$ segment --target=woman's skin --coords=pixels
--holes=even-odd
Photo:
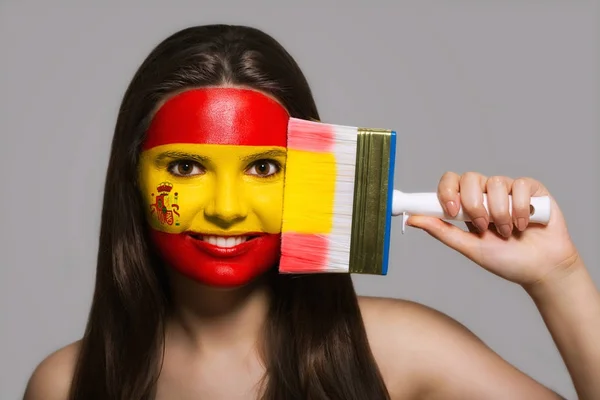
[[[470,233],[436,218],[411,216],[408,221],[409,225],[423,230],[490,272],[521,286],[533,300],[552,335],[573,380],[580,399],[599,399],[600,392],[600,296],[568,233],[565,221],[557,204],[552,200],[551,220],[547,226],[528,225],[528,206],[530,196],[550,195],[542,184],[532,179],[490,178],[472,172],[462,175],[447,172],[440,180],[438,190],[440,202],[451,215],[456,213],[459,203],[474,222]],[[444,314],[410,301],[361,296],[360,303],[371,347],[393,399],[559,399],[558,395],[506,362],[463,326]],[[266,316],[269,298],[266,288],[260,281],[240,289],[220,290],[208,288],[171,271],[176,312],[169,321],[166,336],[166,350],[164,364],[158,384],[158,399],[250,399],[256,396],[258,383],[264,371],[257,353],[256,344],[261,336],[261,325]],[[26,400],[66,400],[78,348],[76,342],[51,354],[36,369],[29,382],[25,396]],[[482,203],[482,193],[488,194],[489,211],[497,227],[507,224],[506,236],[499,235],[489,223],[490,218]],[[508,208],[508,194],[513,196],[512,218]]]

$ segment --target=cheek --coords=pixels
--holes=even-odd
[[[214,186],[211,180],[200,177],[192,178],[188,181],[180,182],[175,182],[178,188],[182,223],[183,230],[188,229],[198,219],[198,215],[202,213],[211,195],[214,191]]]
[[[151,166],[151,164],[146,158],[142,156],[140,160],[138,175],[139,189],[143,197],[145,203],[149,203],[148,195],[152,192],[152,187],[155,185],[154,182],[156,180],[157,170]]]
[[[271,233],[280,233],[281,229],[283,208],[283,199],[284,189],[283,180],[266,185],[263,184],[253,190],[251,195],[254,212],[260,220],[266,232]]]
[[[147,163],[141,163],[139,179],[141,192],[148,221],[151,227],[157,230],[168,233],[179,233],[187,230],[203,207],[208,193],[210,193],[210,181],[204,181],[200,178],[191,178],[183,181],[174,177],[166,171],[158,169]]]

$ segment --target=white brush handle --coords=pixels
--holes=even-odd
[[[469,217],[464,213],[462,206],[456,217],[451,217],[444,212],[436,193],[405,193],[395,189],[393,193],[392,216],[406,215],[414,215],[429,216],[447,220],[464,221],[470,221]],[[530,222],[542,224],[547,224],[550,219],[551,202],[549,196],[542,196],[538,197],[532,197],[530,203],[531,207]],[[483,194],[483,205],[488,211],[487,195]],[[512,196],[509,196],[509,209],[512,213]],[[490,215],[490,222],[494,222],[493,221]]]

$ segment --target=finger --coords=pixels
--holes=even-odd
[[[422,229],[427,233],[444,244],[460,253],[475,262],[481,262],[480,251],[481,240],[478,235],[467,232],[452,224],[446,221],[431,217],[419,216],[410,216],[407,221],[407,225]]]
[[[512,180],[509,178],[498,176],[488,178],[486,185],[488,211],[492,218],[496,229],[503,237],[510,237],[513,229],[513,224],[509,199],[509,189],[512,185]]]
[[[512,199],[512,214],[514,223],[519,231],[524,231],[529,223],[531,195],[536,191],[532,185],[531,180],[524,178],[519,178],[513,182],[511,191]]]
[[[446,172],[441,178],[438,185],[437,194],[439,200],[444,210],[450,217],[454,217],[458,214],[460,207],[459,190],[460,176],[453,172]]]
[[[531,197],[545,196],[549,195],[549,192],[545,186],[538,181],[534,179],[526,177],[521,177],[523,178],[518,178],[527,182],[529,187],[529,193]]]
[[[483,193],[485,189],[486,179],[483,175],[471,172],[464,173],[460,180],[460,196],[461,204],[465,213],[476,227],[481,231],[485,231],[488,227],[489,221],[488,213],[483,203]]]

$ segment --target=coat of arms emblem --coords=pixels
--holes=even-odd
[[[157,187],[157,194],[151,193],[154,198],[154,202],[151,206],[151,215],[155,216],[160,224],[167,225],[179,225],[179,205],[177,204],[178,198],[178,192],[171,193],[173,186],[170,182],[162,182]]]

